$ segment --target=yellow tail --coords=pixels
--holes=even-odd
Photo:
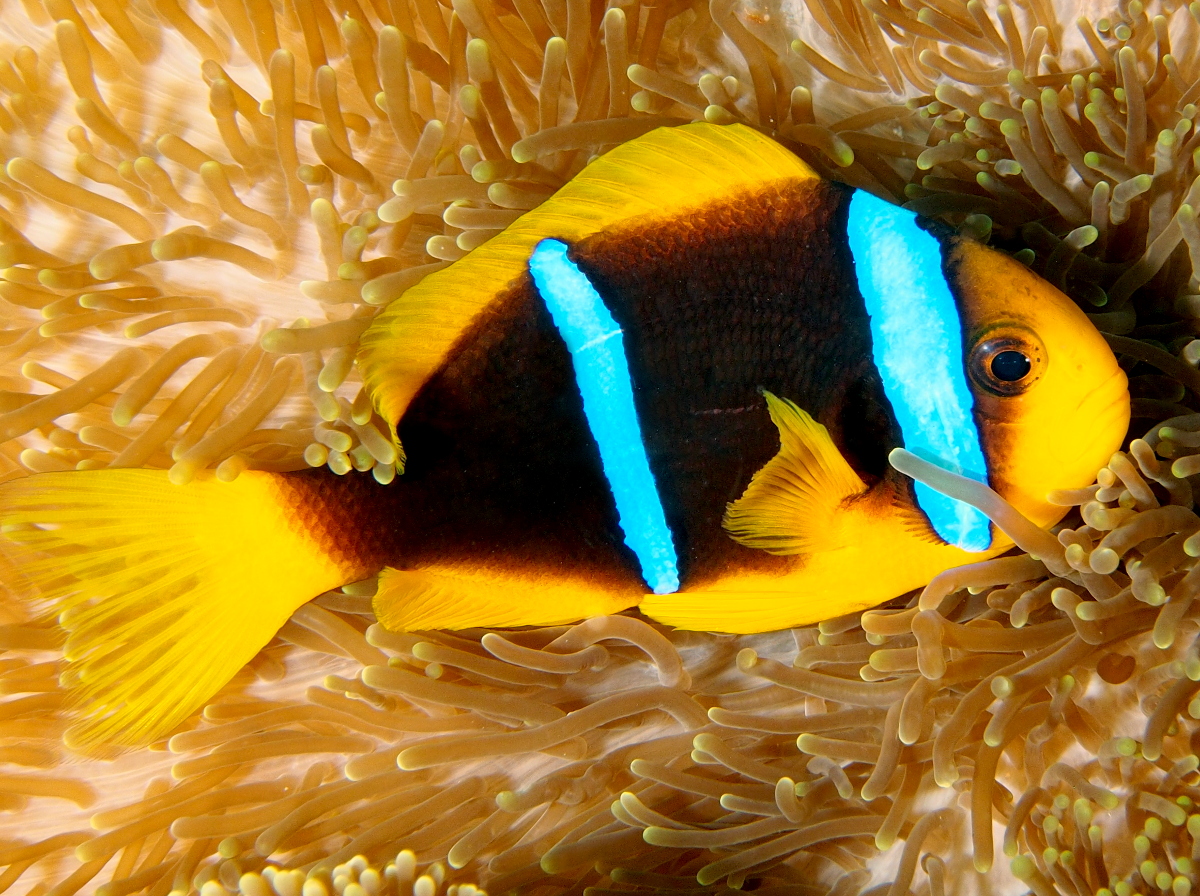
[[[68,635],[64,652],[69,664],[62,678],[81,711],[66,737],[68,745],[86,751],[105,745],[141,745],[169,733],[217,691],[266,644],[297,607],[322,592],[353,580],[355,572],[331,556],[300,523],[296,494],[280,475],[246,472],[229,484],[204,474],[185,486],[171,485],[164,470],[105,470],[42,474],[0,485],[0,546],[24,580],[13,585],[46,602]]]

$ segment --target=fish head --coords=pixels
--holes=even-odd
[[[946,270],[960,307],[964,362],[975,405],[975,415],[992,488],[1038,525],[1052,525],[1066,510],[1047,501],[1049,491],[1087,486],[1124,440],[1131,415],[1128,382],[1107,342],[1080,308],[1057,288],[1009,256],[971,240],[954,238],[946,257]]]

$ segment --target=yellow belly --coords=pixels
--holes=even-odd
[[[875,606],[923,586],[943,570],[996,556],[1012,546],[1012,542],[997,530],[990,550],[972,553],[953,546],[935,543],[914,528],[911,515],[898,510],[891,495],[883,492],[853,503],[838,515],[829,548],[798,556],[793,570],[782,575],[736,572],[704,584],[703,588],[664,595],[647,595],[639,606],[642,612],[656,620],[682,629],[742,633],[770,631],[834,618]]]

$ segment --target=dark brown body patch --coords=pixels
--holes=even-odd
[[[733,568],[783,569],[795,562],[736,544],[721,528],[722,514],[780,447],[760,389],[791,399],[825,425],[854,467],[869,481],[886,474],[886,451],[898,443],[898,432],[871,361],[869,328],[845,239],[846,188],[818,181],[799,181],[708,206],[699,213],[667,220],[641,221],[582,240],[569,251],[621,326],[643,438],[677,551],[683,586],[697,585]],[[361,477],[343,493],[315,480],[337,481],[328,473],[298,474],[315,502],[339,501],[335,527],[371,527],[370,536],[350,536],[369,561],[406,568],[463,561],[508,571],[558,569],[618,587],[640,580],[636,558],[623,542],[613,499],[584,413],[570,356],[528,274],[524,274],[475,319],[407,410],[397,429],[409,458],[405,474],[386,488]]]
[[[825,426],[853,465],[869,481],[886,473],[886,452],[899,436],[871,360],[869,324],[858,289],[846,240],[846,189],[828,182],[804,181],[786,190],[771,188],[656,227],[632,227],[591,237],[573,248],[572,257],[590,278],[625,333],[635,397],[650,458],[688,584],[698,584],[732,567],[764,569],[792,562],[735,544],[720,526],[726,504],[741,496],[751,476],[779,451],[778,432],[770,420],[760,388],[791,399]]]

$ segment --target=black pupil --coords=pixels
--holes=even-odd
[[[1031,371],[1031,362],[1025,355],[1018,351],[1012,350],[1007,350],[999,353],[994,357],[991,363],[991,371],[998,380],[1005,382],[1015,382],[1025,377]]]

